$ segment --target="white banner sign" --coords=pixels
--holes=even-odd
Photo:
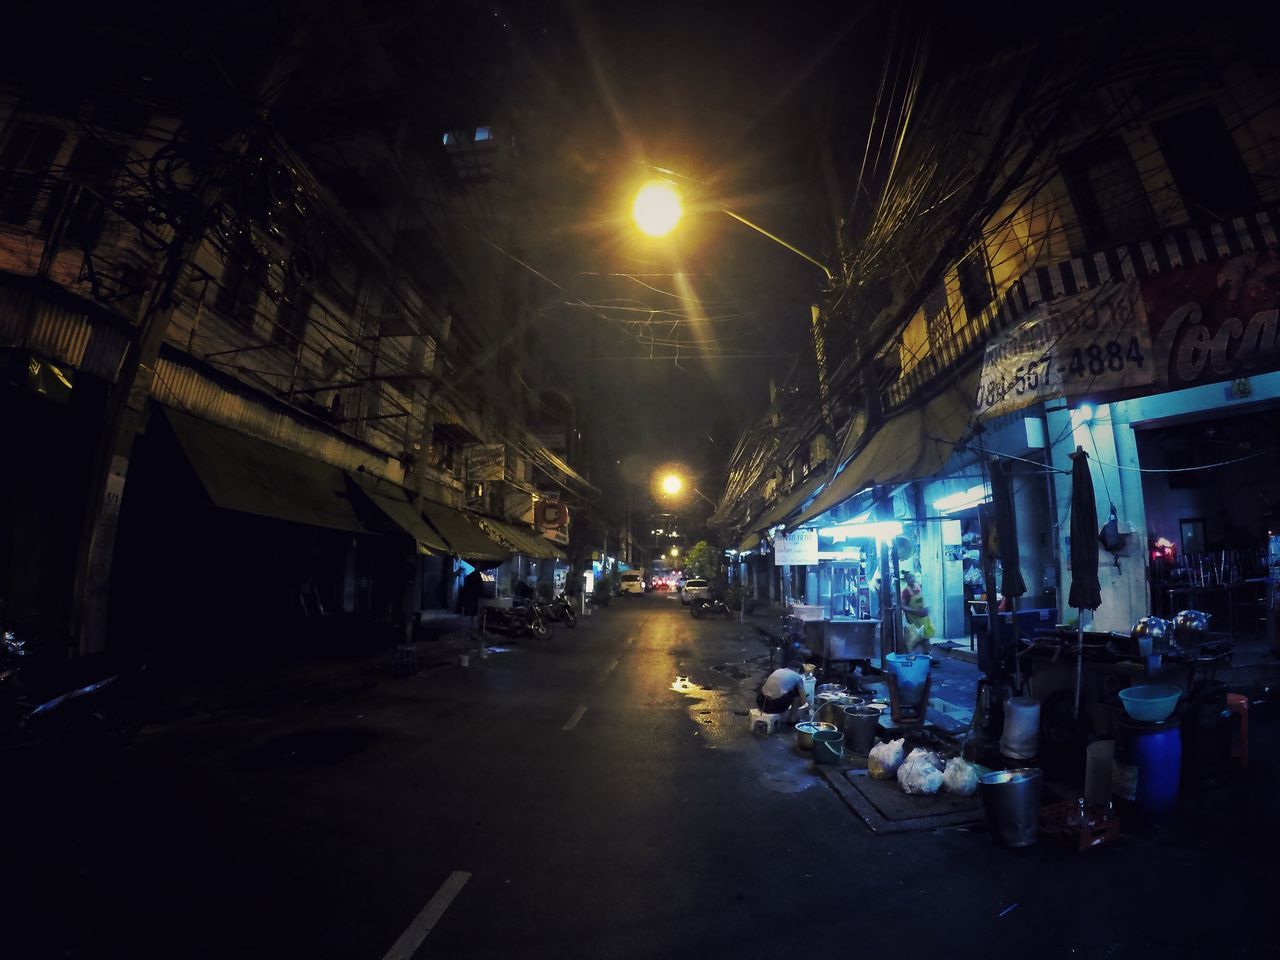
[[[799,529],[786,536],[780,535],[774,540],[773,545],[775,566],[790,565],[810,565],[818,563],[818,532],[813,529]]]
[[[1122,284],[1109,285],[1041,306],[1036,314],[987,345],[976,400],[976,415],[985,418],[996,417],[1048,399],[1152,385],[1156,381],[1157,373],[1148,322],[1136,279]]]

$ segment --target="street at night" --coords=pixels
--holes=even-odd
[[[904,937],[922,951],[1011,950],[1052,930],[1038,956],[1204,956],[1227,939],[1262,956],[1275,941],[1262,890],[1248,891],[1231,881],[1274,862],[1275,840],[1246,826],[1272,808],[1275,764],[1221,794],[1234,816],[1218,821],[1198,806],[1170,835],[1082,855],[1045,844],[1012,858],[978,830],[960,827],[876,836],[787,738],[754,736],[747,727],[748,685],[767,672],[770,649],[752,624],[692,620],[671,594],[617,603],[545,643],[527,642],[461,667],[452,662],[397,680],[375,659],[300,671],[241,694],[207,688],[174,719],[153,725],[110,764],[73,776],[43,778],[5,797],[7,880],[8,941],[22,957],[387,957],[391,948],[442,888],[454,893],[417,956],[645,957],[774,955],[791,949],[799,935],[838,938],[888,952]],[[1230,929],[1169,920],[1170,901],[1185,896],[1184,884],[1211,874],[1222,878],[1196,887],[1196,914],[1233,918]]]
[[[22,960],[186,958],[669,957],[1280,957],[1280,927],[1272,919],[1280,758],[1280,14],[1263,6],[944,4],[940,0],[680,3],[673,0],[234,0],[61,5],[15,0],[0,18],[0,443],[0,958]]]

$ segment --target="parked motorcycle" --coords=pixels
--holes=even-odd
[[[141,727],[141,680],[146,663],[124,664],[108,654],[96,654],[67,660],[7,622],[0,625],[0,743],[9,748],[80,739],[128,740]]]
[[[509,637],[519,637],[530,636],[540,640],[546,640],[551,637],[553,628],[539,608],[539,604],[528,602],[516,602],[510,609],[491,606],[483,607],[479,614],[479,627],[484,632],[497,634]]]
[[[722,615],[730,618],[734,613],[723,599],[698,597],[692,601],[690,609],[691,616],[696,619],[709,615]]]
[[[544,619],[554,623],[562,622],[570,629],[576,627],[577,615],[572,602],[566,595],[562,593],[551,601],[541,604]]]

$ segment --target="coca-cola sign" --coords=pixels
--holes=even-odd
[[[1175,389],[1243,377],[1280,368],[1280,259],[1270,252],[1243,255],[1214,263],[1199,264],[1144,279],[1141,284],[1156,362],[1157,387]]]

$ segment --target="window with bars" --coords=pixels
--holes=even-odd
[[[1093,247],[1136,240],[1150,233],[1155,228],[1155,220],[1148,196],[1125,142],[1117,134],[1086,145],[1061,157],[1060,167],[1086,242]]]
[[[0,150],[0,221],[24,226],[31,217],[41,193],[50,177],[52,165],[63,143],[64,134],[61,130],[33,124],[21,123],[11,126]]]
[[[978,317],[993,300],[994,290],[985,247],[980,242],[957,265],[957,269],[960,291],[967,315],[972,320]]]
[[[246,328],[251,328],[256,314],[256,307],[264,276],[261,258],[248,242],[244,241],[228,255],[222,277],[215,298],[215,308],[229,318]]]
[[[1258,200],[1257,190],[1237,147],[1220,114],[1212,104],[1206,104],[1193,110],[1152,124],[1152,129],[1192,221],[1218,220],[1256,204]]]
[[[295,349],[299,348],[306,332],[313,293],[290,274],[277,312],[276,323],[272,330],[272,341]]]

